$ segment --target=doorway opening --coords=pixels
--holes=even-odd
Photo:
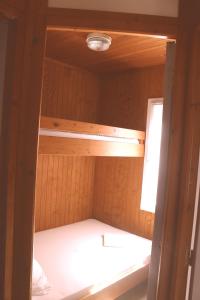
[[[44,293],[48,295],[61,293],[74,299],[94,296],[105,297],[109,294],[114,299],[126,299],[132,295],[146,294],[155,214],[141,208],[144,156],[145,151],[144,146],[147,116],[148,98],[164,98],[164,84],[167,40],[157,36],[133,35],[109,33],[112,43],[108,51],[93,51],[88,48],[86,42],[90,32],[82,30],[72,30],[65,28],[48,28],[44,68],[41,117],[37,174],[35,228],[35,240],[34,249],[35,257],[43,269],[46,282]],[[54,262],[51,258],[56,256],[60,258]],[[72,283],[65,285],[66,279]]]

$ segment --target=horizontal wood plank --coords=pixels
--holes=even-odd
[[[100,141],[83,139],[66,138],[49,136],[40,136],[39,143],[39,154],[51,154],[73,156],[109,156],[114,157],[112,156],[121,157],[144,157],[144,144],[133,144],[117,142]]]
[[[40,128],[53,130],[79,133],[88,134],[92,134],[104,136],[125,138],[136,139],[143,141],[144,141],[145,135],[146,134],[142,131],[133,130],[121,128],[102,125],[84,122],[75,121],[56,118],[51,118],[42,116],[41,119],[40,124]]]
[[[97,11],[72,9],[56,8],[48,8],[47,23],[48,27],[55,28],[64,27],[71,28],[75,30],[101,31],[109,33],[112,32],[116,33],[133,34],[135,33],[153,35],[163,35],[169,38],[175,38],[177,29],[177,18],[169,17],[158,16],[154,16],[138,14],[134,14],[111,12],[105,12]]]

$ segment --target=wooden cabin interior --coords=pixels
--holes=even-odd
[[[154,223],[154,213],[140,209],[142,188],[148,99],[163,97],[164,74],[166,55],[166,40],[158,37],[139,35],[127,35],[116,33],[110,34],[112,41],[110,49],[102,52],[89,50],[86,44],[88,32],[48,28],[47,33],[46,49],[44,61],[43,81],[37,170],[36,193],[35,224],[36,235],[41,232],[62,226],[93,219],[129,233],[151,240]],[[133,281],[125,288],[119,289],[111,298],[107,298],[106,294],[96,294],[93,299],[115,299],[133,286]],[[147,279],[147,271],[145,277],[135,282],[136,286]],[[110,138],[114,140],[98,140],[96,136]],[[77,133],[86,137],[73,138]],[[78,294],[77,298],[68,299],[87,299]],[[137,143],[130,143],[131,139],[135,139]]]
[[[199,58],[200,44],[200,1],[174,0],[116,1],[112,0],[92,1],[50,0],[1,0],[0,6],[0,200],[0,299],[5,300],[99,300],[194,300],[199,299],[200,224],[199,201],[200,94],[199,90],[200,68]],[[143,206],[143,188],[146,182],[145,169],[147,165],[149,140],[149,102],[164,100],[163,126],[161,146],[161,154],[156,211]],[[107,41],[112,42],[108,51],[93,52],[87,48],[86,41],[93,32],[110,35]]]

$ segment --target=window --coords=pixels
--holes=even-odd
[[[147,211],[151,212],[155,212],[156,201],[157,191],[158,178],[160,155],[161,134],[162,128],[163,99],[161,98],[157,99],[149,99],[148,103],[147,122],[146,131],[145,154],[144,160],[143,181],[142,188],[141,205],[141,209]]]

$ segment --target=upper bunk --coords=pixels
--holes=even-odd
[[[144,157],[144,145],[145,133],[141,131],[108,126],[84,122],[48,117],[42,116],[40,121],[39,140],[39,154],[65,155],[66,156],[93,156],[116,157]]]

